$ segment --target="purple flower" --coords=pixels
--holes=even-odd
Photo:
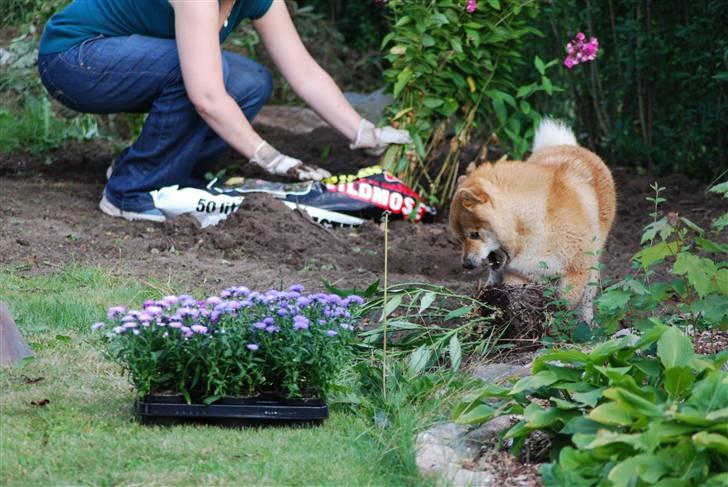
[[[469,13],[474,13],[477,9],[477,4],[476,0],[468,0],[467,2],[466,11]]]
[[[276,313],[280,316],[282,317],[288,315],[289,311],[287,309],[283,308],[279,308]]]
[[[280,329],[278,326],[274,325],[270,325],[265,328],[265,331],[272,334],[273,333],[280,331]]]
[[[181,329],[183,326],[183,324],[177,321],[175,321],[169,323],[169,327],[172,328]]]
[[[114,327],[112,330],[114,333],[119,334],[123,333],[125,330],[125,328],[121,326],[116,326],[118,327]]]
[[[207,297],[206,304],[211,305],[217,305],[221,303],[222,303],[222,299],[216,296],[212,296],[208,298]]]
[[[267,325],[271,325],[275,323],[275,322],[274,318],[270,317],[265,317],[267,318],[263,319],[263,323],[264,323]]]
[[[334,330],[330,329],[326,331],[327,336],[332,337],[337,335],[338,333]]]
[[[309,305],[312,301],[313,300],[308,297],[302,296],[297,299],[297,305],[301,307],[304,307]]]
[[[162,298],[161,302],[162,302],[168,306],[171,306],[178,303],[181,300],[176,296],[170,295]]]
[[[123,322],[128,322],[135,321],[136,319],[135,317],[130,314],[125,316],[120,320]]]
[[[148,299],[143,302],[143,307],[145,308],[156,305],[156,301],[154,300]]]
[[[139,321],[144,321],[148,322],[153,320],[153,316],[151,314],[144,312],[143,312],[138,316]]]
[[[163,312],[163,308],[157,305],[153,305],[151,306],[147,306],[145,309],[146,312],[151,314],[154,315],[158,315],[162,313]]]
[[[353,303],[354,304],[361,305],[365,303],[365,299],[360,296],[356,295],[349,295],[345,300],[345,305],[347,306]]]
[[[99,329],[104,327],[105,325],[105,323],[101,322],[97,322],[91,326],[91,330],[94,331],[99,330]]]
[[[564,65],[569,69],[572,69],[575,65],[594,60],[597,56],[599,48],[598,38],[592,37],[587,43],[585,33],[579,32],[566,46],[567,56],[564,61]]]
[[[309,319],[304,316],[300,315],[298,315],[294,317],[294,329],[298,330],[307,329],[309,328],[309,323],[310,323]]]
[[[195,324],[197,325],[192,325],[190,328],[192,332],[202,334],[206,334],[208,330],[208,328],[204,326]]]
[[[113,320],[119,316],[125,314],[126,312],[126,307],[122,306],[113,306],[115,307],[110,307],[108,310],[107,317],[108,315],[109,320]]]
[[[252,351],[257,351],[259,348],[258,344],[250,343],[246,345],[246,349],[247,348]]]
[[[122,325],[122,328],[125,329],[137,328],[138,327],[137,323],[133,322],[129,322]]]
[[[265,329],[267,325],[263,322],[257,322],[253,324],[253,327],[257,329]]]
[[[297,285],[293,285],[288,288],[288,291],[295,293],[300,293],[304,290],[304,286],[301,284],[295,284]]]

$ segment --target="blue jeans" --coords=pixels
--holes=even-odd
[[[135,212],[153,209],[154,205],[149,192],[168,185],[197,186],[204,184],[203,175],[228,146],[197,113],[185,90],[175,40],[134,35],[126,37],[99,37],[88,40],[64,52],[39,55],[38,65],[42,82],[52,96],[74,111],[95,113],[149,112],[140,137],[119,155],[105,190],[107,199],[121,210]],[[240,106],[248,120],[252,120],[269,97],[272,89],[271,76],[264,67],[240,55],[222,51],[223,73],[226,90]]]

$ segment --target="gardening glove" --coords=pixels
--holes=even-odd
[[[355,141],[350,146],[351,149],[365,149],[366,154],[378,156],[382,154],[390,144],[408,144],[412,142],[410,135],[406,130],[396,129],[390,126],[381,128],[374,127],[374,124],[363,118],[360,123]]]
[[[264,141],[257,147],[253,156],[250,160],[250,162],[260,167],[270,174],[288,176],[295,179],[302,180],[313,180],[318,181],[331,176],[330,172],[312,165],[306,165],[300,160],[282,154],[273,147]]]

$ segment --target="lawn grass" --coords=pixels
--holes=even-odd
[[[158,298],[168,292],[199,294],[193,289],[177,289],[118,276],[99,268],[69,267],[51,275],[26,277],[12,269],[0,269],[0,299],[9,305],[19,327],[35,353],[34,359],[0,371],[0,485],[413,485],[422,485],[414,466],[410,428],[416,424],[414,417],[405,424],[406,431],[379,431],[366,417],[334,406],[329,419],[317,428],[278,427],[237,429],[198,425],[163,427],[141,426],[132,414],[133,390],[116,365],[101,358],[99,338],[90,332],[89,325],[104,316],[106,307],[117,304],[138,305],[146,298]],[[31,403],[46,400],[50,401],[42,407]]]

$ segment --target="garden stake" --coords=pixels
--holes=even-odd
[[[390,212],[386,210],[383,214],[384,230],[384,272],[383,281],[384,289],[383,318],[383,365],[382,370],[383,378],[383,397],[386,402],[387,388],[386,382],[387,374],[387,336],[388,312],[387,308],[388,290],[388,225]]]

